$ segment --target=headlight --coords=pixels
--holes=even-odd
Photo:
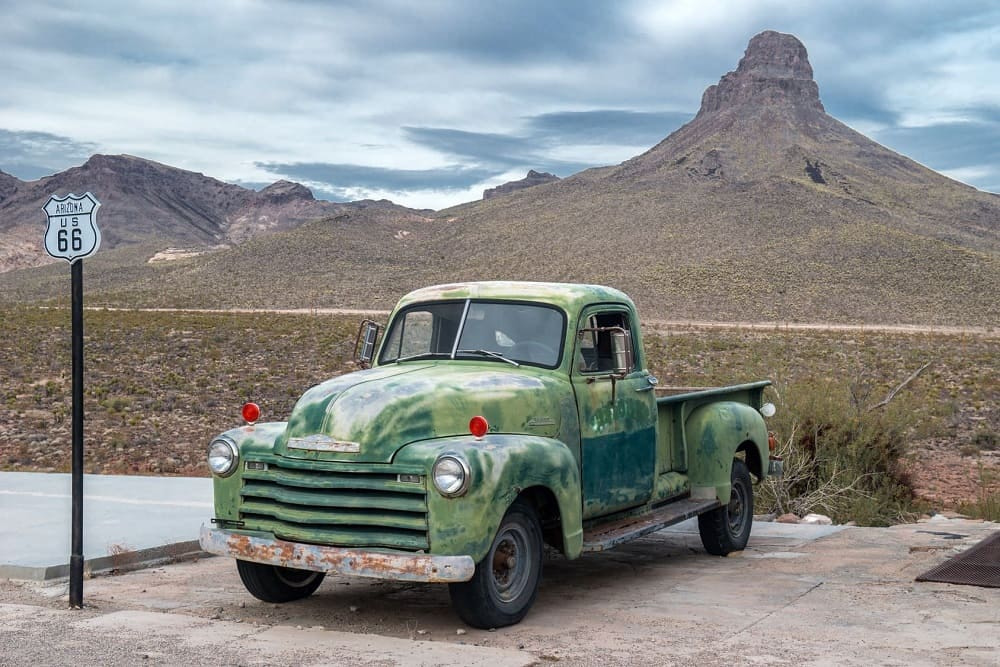
[[[768,418],[774,416],[776,413],[776,407],[771,403],[765,403],[760,407],[759,411],[763,417]]]
[[[468,465],[464,460],[454,455],[443,455],[437,459],[433,467],[432,474],[434,485],[443,496],[453,497],[462,495],[467,491],[470,477]]]
[[[233,473],[237,466],[238,462],[238,450],[236,445],[231,439],[221,437],[215,439],[210,443],[208,451],[208,465],[213,473],[221,477],[225,477]]]

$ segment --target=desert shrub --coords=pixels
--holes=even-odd
[[[986,428],[984,428],[974,434],[972,438],[972,443],[977,449],[986,450],[995,450],[1000,449],[1000,434]]]
[[[989,521],[1000,522],[1000,475],[986,468],[980,460],[979,467],[978,499],[974,502],[960,504],[959,511],[963,514],[976,518],[984,519]]]
[[[852,520],[861,525],[888,525],[907,518],[913,512],[913,497],[909,482],[901,465],[908,437],[915,423],[913,400],[898,394],[888,404],[878,407],[863,379],[848,382],[826,379],[803,380],[779,390],[779,413],[769,421],[780,443],[779,450],[785,461],[785,473],[782,478],[770,479],[761,487],[758,507],[780,513],[791,512],[801,515],[811,512],[826,514],[839,523]]]

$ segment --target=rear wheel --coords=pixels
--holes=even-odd
[[[246,589],[255,597],[265,602],[282,603],[305,598],[314,593],[325,577],[324,573],[237,560],[238,573]]]
[[[724,556],[732,552],[742,550],[746,547],[752,527],[753,509],[753,490],[749,471],[744,461],[734,458],[731,472],[732,488],[730,502],[724,506],[698,516],[699,531],[703,545],[708,552],[715,555]]]
[[[519,498],[507,511],[485,558],[477,564],[475,573],[471,581],[450,584],[449,591],[454,609],[461,619],[470,626],[485,629],[501,627],[517,623],[527,614],[536,597],[542,569],[543,544],[542,533],[537,513],[531,505]]]

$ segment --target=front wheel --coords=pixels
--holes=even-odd
[[[708,552],[714,555],[724,556],[732,552],[742,550],[746,547],[752,527],[753,509],[753,493],[750,474],[745,462],[734,458],[731,472],[732,490],[729,504],[698,516],[699,531],[703,545]]]
[[[283,603],[305,598],[311,595],[323,581],[325,573],[237,560],[238,573],[246,589],[256,598],[266,602]]]
[[[517,623],[527,614],[536,597],[542,569],[543,544],[541,528],[537,514],[531,505],[519,498],[507,511],[485,558],[477,564],[473,578],[466,582],[450,584],[449,591],[453,607],[461,619],[470,626],[483,629],[497,628]]]

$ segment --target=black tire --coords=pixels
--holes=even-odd
[[[308,597],[319,587],[325,577],[324,573],[237,560],[238,573],[247,591],[260,600],[272,603],[284,603]]]
[[[734,458],[731,472],[732,492],[729,504],[698,516],[699,531],[703,545],[711,555],[725,556],[732,552],[744,550],[751,532],[753,516],[753,490],[749,471],[744,461]]]
[[[453,607],[460,618],[468,625],[482,629],[499,628],[517,623],[523,619],[535,601],[542,570],[543,545],[542,532],[537,514],[533,507],[519,498],[507,511],[485,558],[477,564],[473,578],[466,582],[449,584],[449,591]]]

